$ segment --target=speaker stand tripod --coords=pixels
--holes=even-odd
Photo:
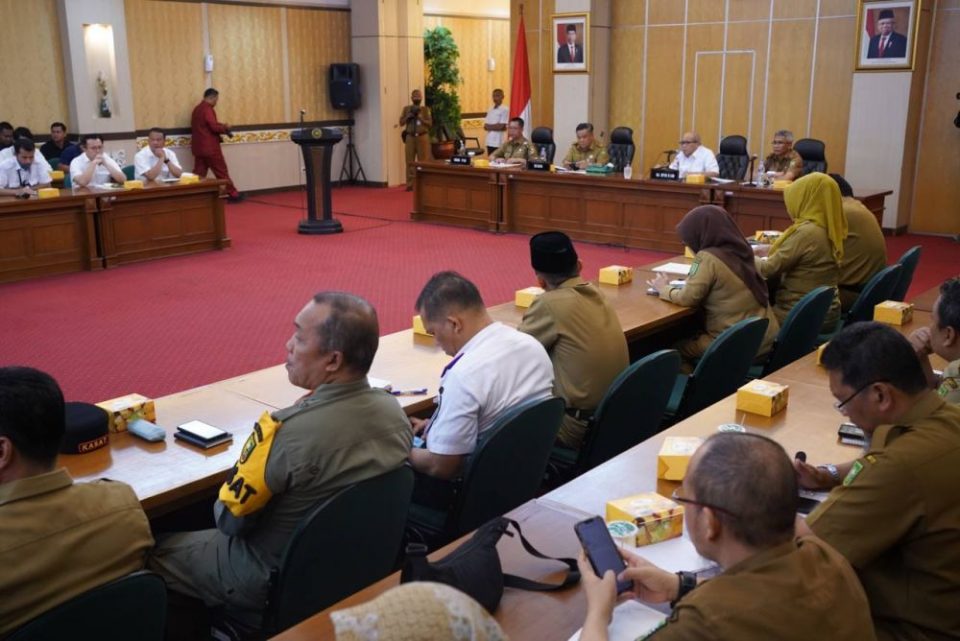
[[[361,176],[365,184],[368,181],[353,142],[353,124],[347,125],[347,144],[338,181],[341,185],[345,183],[356,184]],[[353,112],[349,111],[348,116],[350,123],[353,123]]]

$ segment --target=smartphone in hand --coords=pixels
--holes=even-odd
[[[618,550],[616,545],[609,532],[603,519],[598,516],[576,523],[574,528],[595,573],[601,578],[609,570],[613,570],[615,575],[619,575],[627,567]],[[617,580],[617,594],[630,590],[633,586],[633,582]]]

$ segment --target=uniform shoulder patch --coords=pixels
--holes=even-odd
[[[860,460],[856,460],[853,464],[850,470],[846,476],[843,481],[843,486],[850,486],[864,468],[863,464]]]
[[[242,448],[239,458],[219,492],[219,499],[234,517],[242,517],[253,513],[264,507],[273,495],[266,482],[266,467],[274,437],[283,423],[274,419],[268,412],[264,412],[253,428]]]
[[[694,276],[697,272],[699,268],[701,262],[703,257],[697,256],[692,261],[690,269],[688,273],[688,277]]]

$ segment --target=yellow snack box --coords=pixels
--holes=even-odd
[[[689,461],[693,454],[703,441],[698,437],[666,437],[664,441],[658,456],[658,468],[657,479],[679,481],[684,478]]]
[[[474,157],[471,161],[472,167],[484,168],[489,167],[489,159],[484,158]]]
[[[110,423],[109,428],[111,432],[121,432],[126,431],[128,422],[136,418],[142,418],[152,422],[156,422],[156,414],[154,401],[142,395],[134,393],[95,404],[110,413]]]
[[[650,492],[606,502],[606,521],[611,524],[623,522],[633,523],[637,528],[635,545],[638,547],[657,543],[682,536],[683,526],[683,508],[675,502],[660,495]]]
[[[914,305],[910,303],[887,300],[875,306],[873,318],[875,321],[899,326],[910,323],[912,320]]]
[[[195,174],[190,174],[185,172],[182,173],[180,178],[179,183],[184,185],[198,183],[200,178]]]
[[[60,194],[60,190],[56,188],[42,188],[38,190],[38,197],[41,199],[58,197]]]
[[[52,170],[48,172],[51,180],[54,181],[60,181],[64,180],[65,172],[61,170]]]
[[[143,181],[139,180],[128,180],[124,182],[124,189],[130,190],[135,189],[143,189]]]
[[[426,330],[420,315],[414,315],[412,323],[413,333],[425,336],[434,336]]]
[[[685,178],[685,183],[698,184],[705,184],[706,178],[704,174],[687,174]]]
[[[600,269],[599,274],[599,282],[605,284],[618,286],[627,283],[632,282],[633,278],[633,267],[618,265],[612,265]]]
[[[695,257],[695,253],[689,247],[685,246],[684,247],[684,257],[688,258],[692,258],[691,259]]]
[[[775,179],[772,185],[773,189],[782,190],[794,182],[791,180],[779,179]]]
[[[544,293],[545,290],[539,287],[534,286],[518,290],[515,293],[515,306],[523,308],[528,308],[537,297]]]
[[[824,343],[817,348],[816,355],[816,364],[822,366],[822,359],[823,353],[828,343]]]
[[[786,408],[788,401],[788,386],[758,379],[749,382],[738,389],[736,395],[736,410],[770,417]]]
[[[772,230],[759,230],[755,232],[755,240],[762,244],[770,244],[774,242],[782,235],[782,231]]]

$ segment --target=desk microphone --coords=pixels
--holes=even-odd
[[[752,183],[754,174],[754,162],[758,158],[757,154],[751,154],[750,158],[749,171],[747,178],[747,182]]]
[[[300,125],[301,135],[303,134],[304,126],[304,117],[306,113],[306,109],[305,108],[301,108],[299,113],[300,115]]]
[[[667,164],[671,164],[673,156],[677,154],[677,151],[673,149],[669,149],[662,152],[667,156]]]

